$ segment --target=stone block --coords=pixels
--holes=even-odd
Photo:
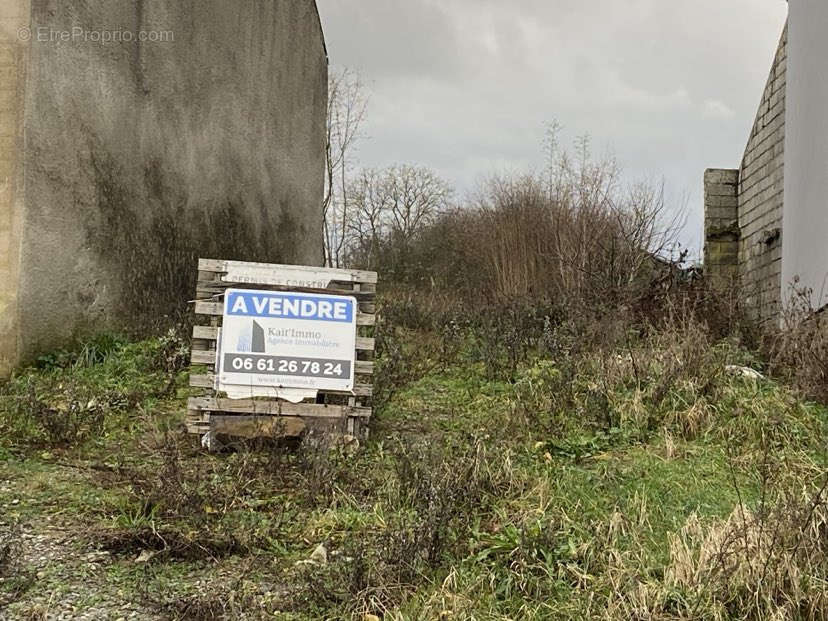
[[[731,196],[710,196],[705,199],[705,208],[730,208],[735,215],[739,203],[738,198],[735,194]]]
[[[718,183],[725,184],[735,184],[738,182],[739,174],[739,169],[707,169],[704,174],[704,180],[705,184],[714,184]]]
[[[739,245],[738,241],[720,241],[708,240],[705,245],[705,263],[717,265],[735,265],[738,263]]]

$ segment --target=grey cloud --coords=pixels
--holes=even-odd
[[[365,131],[372,137],[361,146],[360,157],[366,165],[379,166],[403,160],[432,166],[463,190],[472,188],[477,179],[494,171],[540,166],[543,122],[557,118],[566,128],[565,140],[589,131],[598,150],[611,147],[632,177],[663,175],[674,194],[688,193],[690,216],[684,241],[699,246],[701,223],[701,177],[705,166],[737,166],[784,21],[787,4],[782,0],[420,0],[318,0],[333,66],[359,67],[372,90]]]
[[[373,79],[400,76],[436,76],[457,75],[464,60],[453,24],[442,3],[400,0],[363,1],[359,0],[321,0],[319,4],[332,63],[364,69]]]

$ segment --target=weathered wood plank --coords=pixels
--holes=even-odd
[[[221,303],[210,302],[198,300],[195,304],[195,313],[197,314],[215,316],[223,316],[223,304]]]
[[[195,338],[191,340],[191,350],[204,350],[215,349],[215,340],[211,340]]]
[[[373,374],[374,370],[374,361],[355,361],[355,373],[359,375],[369,375]]]
[[[340,287],[315,288],[280,285],[253,285],[254,289],[265,291],[288,292],[295,292],[349,296],[355,297],[359,301],[369,302],[376,299],[376,292],[356,291]],[[196,290],[196,299],[208,299],[222,296],[227,289],[234,288],[242,289],[250,288],[250,283],[199,281]]]
[[[194,410],[280,416],[298,416],[312,418],[344,418],[349,416],[362,417],[370,417],[372,412],[371,408],[355,407],[340,405],[308,404],[303,403],[295,404],[283,401],[243,399],[237,400],[209,397],[190,397],[188,401],[188,408]]]
[[[232,416],[210,415],[209,420],[209,428],[212,433],[247,439],[263,438],[292,437],[299,436],[306,428],[306,424],[301,418],[293,417],[270,417]]]
[[[369,314],[361,312],[357,314],[357,326],[372,326],[376,325],[376,314]]]
[[[375,351],[375,339],[368,337],[356,337],[356,349],[360,351]]]
[[[307,267],[291,265],[244,262],[199,258],[198,267],[199,271],[225,273],[232,270],[261,271],[266,273],[281,272],[288,277],[301,278],[302,274],[318,273],[333,281],[350,282],[362,282],[372,284],[377,283],[377,273],[370,271]],[[270,284],[265,277],[264,282],[258,283],[250,281],[249,284]]]
[[[190,423],[197,424],[206,422],[209,415],[208,413],[197,410],[187,409],[187,422]]]
[[[197,326],[199,325],[193,327],[193,331],[192,336],[194,339],[217,340],[219,331],[219,328],[211,326]]]
[[[214,386],[215,374],[191,374],[189,378],[189,387],[212,389]]]
[[[191,364],[204,364],[213,365],[216,361],[216,350],[193,350],[191,353]]]
[[[208,315],[221,317],[224,313],[224,305],[220,302],[207,302],[203,300],[196,300],[196,304],[195,311],[196,315]]]
[[[188,433],[201,434],[205,433],[209,431],[208,414],[193,410],[188,410],[185,422],[187,427]]]

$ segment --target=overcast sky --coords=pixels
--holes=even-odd
[[[702,235],[702,175],[705,167],[738,167],[787,12],[786,0],[318,0],[332,69],[346,67],[359,70],[368,86],[370,101],[358,157],[363,166],[384,166],[396,163],[416,163],[431,167],[464,193],[490,173],[541,168],[544,124],[555,119],[563,126],[562,140],[569,143],[579,134],[590,133],[596,153],[613,150],[629,178],[664,178],[671,196],[687,195],[689,218],[684,242],[698,249]]]

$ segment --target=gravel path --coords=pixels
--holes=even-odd
[[[29,588],[15,601],[0,611],[0,620],[30,619],[79,620],[94,620],[161,619],[165,618],[146,610],[140,603],[132,602],[124,589],[113,583],[109,571],[114,564],[129,562],[115,559],[110,553],[103,551],[84,550],[80,544],[77,529],[54,524],[46,519],[17,527],[11,549],[14,575],[32,580]]]

